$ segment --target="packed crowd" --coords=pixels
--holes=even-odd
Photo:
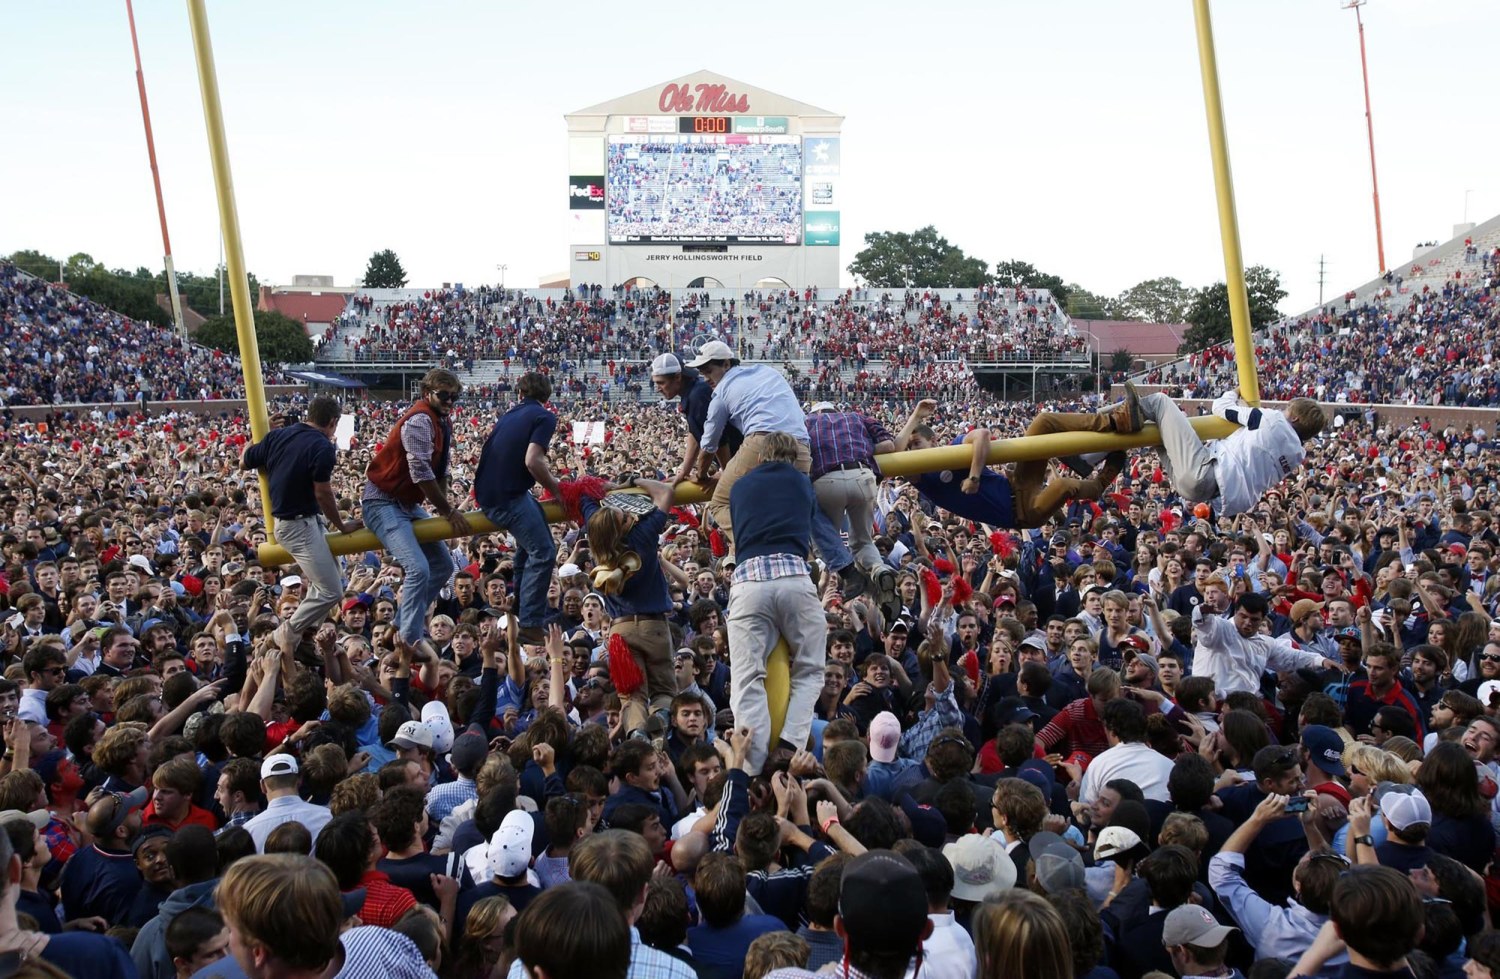
[[[608,229],[611,241],[639,241],[693,239],[763,240],[798,245],[802,239],[802,146],[799,137],[754,136],[738,137],[726,143],[723,137],[624,137],[610,137],[606,151]]]
[[[0,405],[103,403],[125,404],[178,399],[212,400],[242,396],[241,368],[237,358],[184,341],[172,329],[135,321],[28,274],[6,261],[0,266]],[[267,383],[279,383],[281,374],[273,369],[266,374]]]
[[[1496,461],[1482,432],[1344,425],[1310,446],[1308,463],[1246,513],[1232,518],[1182,501],[1153,451],[1139,453],[1098,501],[1073,501],[1050,523],[1023,533],[953,517],[904,480],[881,480],[869,530],[895,594],[847,594],[825,569],[818,594],[828,639],[809,738],[757,765],[731,710],[730,597],[749,586],[725,563],[724,536],[701,506],[673,506],[656,535],[670,608],[674,695],[643,738],[625,718],[607,597],[592,588],[598,556],[574,523],[552,526],[557,562],[546,571],[546,634],[534,645],[515,632],[519,543],[502,532],[452,541],[455,573],[428,607],[413,608],[400,565],[380,551],[345,558],[335,610],[290,658],[276,651],[277,629],[308,597],[301,571],[256,561],[266,537],[254,475],[241,468],[244,418],[96,414],[7,421],[0,452],[5,758],[0,763],[0,946],[77,976],[393,975],[494,976],[791,976],[824,966],[866,977],[1236,975],[1445,975],[1500,966],[1489,923],[1500,796],[1500,544]],[[675,407],[575,403],[561,411],[546,463],[561,481],[677,474],[685,431]],[[358,518],[369,466],[406,405],[356,405],[356,437],[328,478],[340,511]],[[449,485],[454,502],[470,499],[489,425],[512,401],[466,393],[453,407]],[[1020,434],[1042,406],[962,398],[937,404],[928,421],[943,439],[982,423],[998,437]],[[869,401],[871,424],[898,429],[906,405]],[[573,422],[603,422],[602,441],[572,441]],[[296,401],[274,406],[286,427],[309,407]],[[416,621],[422,643],[398,642],[397,622]]]
[[[455,288],[430,291],[407,301],[356,303],[325,331],[320,346],[338,355],[364,361],[405,357],[431,359],[468,370],[481,360],[500,361],[520,367],[544,367],[563,374],[602,368],[612,372],[618,361],[649,359],[659,351],[681,343],[692,324],[674,327],[670,316],[671,295],[661,290],[569,293],[559,298],[485,286],[474,289]]]
[[[1258,346],[1263,397],[1278,399],[1305,396],[1333,402],[1484,406],[1500,405],[1500,371],[1494,360],[1495,343],[1500,339],[1500,305],[1495,302],[1500,283],[1500,262],[1488,254],[1476,257],[1468,276],[1410,290],[1396,280],[1366,301],[1329,305],[1323,312],[1270,329]],[[1146,383],[1163,384],[1193,397],[1212,396],[1234,377],[1233,353],[1221,344],[1145,374]]]

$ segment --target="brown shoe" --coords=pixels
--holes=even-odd
[[[1125,451],[1119,450],[1108,455],[1095,477],[1103,490],[1107,490],[1123,471],[1127,461],[1127,455]]]
[[[1138,394],[1132,382],[1124,381],[1125,399],[1108,412],[1117,434],[1134,434],[1140,431],[1144,421]]]

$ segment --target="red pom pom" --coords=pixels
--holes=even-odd
[[[966,577],[960,575],[953,578],[953,603],[956,607],[966,602],[971,596],[973,592],[972,586]]]
[[[581,508],[581,499],[586,496],[597,501],[605,496],[607,483],[598,477],[582,476],[577,479],[558,483],[561,496],[560,502],[568,519],[579,524],[584,523]]]
[[[935,573],[931,569],[923,567],[921,574],[922,586],[929,605],[935,607],[942,601],[942,587]]]
[[[980,681],[980,667],[977,653],[973,650],[967,650],[961,658],[960,665],[973,685],[977,687]]]
[[[611,681],[620,694],[627,697],[642,686],[646,679],[623,637],[617,633],[611,633],[607,645]]]
[[[951,562],[942,558],[934,558],[933,563],[933,567],[937,572],[945,575],[952,574],[956,571],[955,565]]]

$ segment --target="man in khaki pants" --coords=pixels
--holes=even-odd
[[[687,363],[707,380],[713,391],[696,464],[698,481],[706,481],[727,425],[732,424],[745,435],[739,451],[724,465],[707,508],[727,540],[729,563],[735,560],[734,527],[729,495],[736,481],[762,461],[767,437],[777,432],[791,436],[796,441],[794,468],[805,474],[810,473],[811,459],[805,416],[792,388],[776,368],[764,365],[742,366],[731,348],[721,341],[711,341],[701,345],[698,357]]]

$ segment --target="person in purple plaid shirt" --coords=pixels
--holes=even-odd
[[[887,602],[894,598],[895,574],[884,562],[874,543],[872,530],[878,475],[874,455],[895,450],[895,437],[879,422],[857,411],[839,411],[827,401],[815,404],[806,418],[812,460],[810,473],[818,506],[837,528],[848,518],[849,544],[858,568],[870,577],[878,601]]]

